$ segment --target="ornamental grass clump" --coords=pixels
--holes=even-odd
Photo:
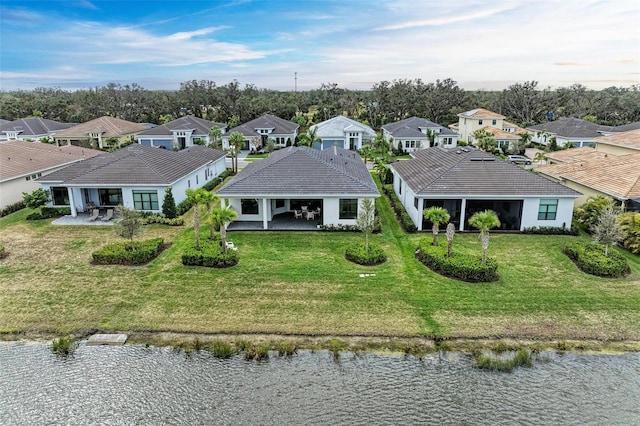
[[[214,357],[221,358],[228,358],[232,356],[234,352],[230,344],[221,340],[215,340],[210,343],[209,350],[212,353]]]
[[[51,349],[53,353],[59,356],[67,356],[72,355],[75,351],[78,345],[78,343],[76,339],[70,336],[62,337],[54,340],[53,339]]]
[[[532,367],[533,363],[533,357],[530,351],[524,348],[519,348],[511,357],[511,353],[506,353],[496,354],[492,352],[478,352],[474,353],[476,367],[482,369],[486,369],[494,371],[511,372],[517,367]]]

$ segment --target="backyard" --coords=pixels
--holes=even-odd
[[[469,284],[442,277],[425,268],[413,254],[420,238],[431,238],[431,233],[405,234],[401,230],[384,196],[379,205],[384,231],[371,239],[385,249],[389,261],[376,267],[359,266],[344,259],[344,248],[351,242],[365,239],[361,233],[323,232],[228,232],[228,238],[239,248],[240,264],[227,270],[182,266],[180,259],[182,250],[193,243],[193,228],[148,225],[141,239],[161,236],[172,245],[150,264],[139,267],[91,265],[91,252],[108,242],[119,241],[111,227],[51,225],[50,221],[25,221],[28,209],[0,218],[0,241],[10,254],[0,262],[0,333],[34,335],[81,333],[88,330],[155,331],[198,333],[252,333],[330,336],[438,336],[448,338],[495,338],[640,340],[640,258],[621,250],[629,260],[632,274],[622,279],[605,279],[583,274],[560,250],[570,240],[583,237],[508,234],[492,234],[488,256],[498,259],[500,281],[484,284]],[[478,234],[456,234],[453,249],[479,254],[481,250]],[[202,239],[208,237],[208,227],[201,226]]]

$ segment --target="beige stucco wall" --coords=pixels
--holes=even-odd
[[[598,143],[596,146],[596,150],[601,152],[614,154],[615,155],[624,155],[636,153],[640,153],[640,150],[627,148],[622,146],[617,145],[613,145]]]
[[[40,184],[31,180],[26,180],[26,176],[19,177],[0,183],[0,209],[23,200],[23,192],[30,193],[42,187]],[[57,167],[44,171],[35,171],[32,173],[41,173],[43,177],[48,174],[66,167],[68,164]]]
[[[471,142],[470,138],[474,132],[484,127],[489,126],[495,127],[501,129],[503,125],[503,119],[496,119],[496,123],[493,125],[493,119],[482,119],[482,124],[479,124],[479,119],[459,117],[458,132],[459,140],[462,140],[466,142]]]

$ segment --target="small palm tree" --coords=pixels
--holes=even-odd
[[[225,255],[227,250],[226,241],[226,228],[228,224],[234,220],[238,216],[236,211],[228,206],[223,207],[213,208],[210,219],[212,226],[216,226],[219,227],[220,231],[221,244],[223,252]]]
[[[537,151],[534,157],[534,161],[542,164],[543,160],[546,164],[546,155],[544,151]]]
[[[195,239],[195,243],[194,247],[198,250],[200,249],[199,240],[199,226],[200,216],[199,209],[200,205],[204,203],[209,197],[209,192],[203,188],[195,189],[190,188],[186,190],[187,200],[192,203],[193,207],[194,216],[193,220],[194,228]]]
[[[489,230],[500,226],[500,221],[496,213],[491,210],[485,210],[476,213],[469,218],[469,224],[480,231],[480,237],[482,245],[482,262],[486,264],[486,255],[489,243]]]
[[[373,158],[374,151],[371,145],[369,144],[365,144],[359,151],[359,153],[362,157],[365,163],[366,165],[368,161],[368,160]]]
[[[238,163],[237,158],[239,153],[244,145],[245,141],[244,136],[239,132],[233,132],[229,137],[229,153],[231,154],[232,164],[232,172],[235,174],[238,170]]]
[[[450,215],[446,209],[442,207],[433,206],[423,210],[423,216],[428,220],[432,222],[432,226],[433,240],[432,245],[437,246],[437,238],[439,231],[439,225],[449,222],[450,218]]]
[[[210,130],[208,135],[209,135],[210,144],[209,145],[210,147],[218,149],[221,149],[222,145],[221,144],[222,132],[219,126],[213,126]]]
[[[315,128],[310,128],[306,133],[301,136],[299,141],[299,145],[303,146],[307,146],[311,148],[313,148],[315,143],[317,142],[322,143],[322,140],[317,136]]]
[[[206,212],[204,216],[205,217],[211,216],[213,208],[215,203],[219,201],[218,196],[214,193],[209,191],[205,191],[201,197],[201,202],[206,208]],[[214,226],[210,223],[210,239],[213,239],[214,235]]]

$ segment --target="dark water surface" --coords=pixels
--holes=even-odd
[[[127,345],[123,347],[89,347],[82,344],[72,358],[62,359],[52,355],[48,344],[39,342],[0,342],[0,424],[6,425],[181,424],[197,425],[246,424],[280,425],[285,424],[341,424],[358,425],[381,424],[524,424],[625,425],[640,424],[640,353],[617,355],[562,354],[547,353],[530,368],[518,369],[512,373],[496,373],[474,369],[470,357],[456,353],[434,355],[420,360],[412,357],[343,353],[337,361],[326,351],[311,352],[303,351],[289,358],[272,355],[268,361],[247,361],[238,356],[224,360],[203,352],[188,356],[172,349]]]

